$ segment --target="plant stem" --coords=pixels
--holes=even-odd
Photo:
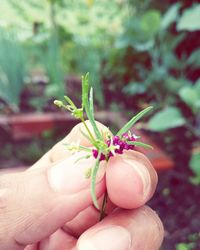
[[[108,195],[106,190],[105,192],[102,205],[100,212],[100,217],[99,221],[101,221],[105,216],[105,210],[107,202]]]
[[[89,129],[83,117],[81,118],[80,118],[84,125],[92,141],[95,146],[96,144],[95,139]]]

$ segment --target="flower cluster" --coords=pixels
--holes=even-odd
[[[96,178],[98,171],[100,167],[100,161],[106,160],[107,161],[112,157],[118,154],[123,154],[124,150],[134,150],[135,146],[145,147],[148,148],[152,148],[151,146],[137,140],[138,137],[130,132],[130,130],[135,123],[140,119],[148,112],[152,109],[152,107],[148,107],[141,111],[133,117],[117,132],[115,136],[112,136],[109,132],[104,134],[99,129],[96,123],[94,113],[93,93],[93,89],[89,85],[89,73],[82,77],[82,105],[78,108],[72,100],[68,96],[64,96],[65,102],[58,100],[53,101],[58,107],[63,108],[69,111],[76,118],[80,120],[85,128],[86,132],[80,131],[88,140],[93,147],[93,149],[84,146],[79,144],[67,144],[67,149],[73,151],[71,152],[85,151],[87,154],[82,157],[77,160],[79,160],[83,158],[87,159],[92,156],[96,159],[94,166],[90,166],[86,174],[86,178],[91,178],[91,194],[94,205],[99,210],[99,205],[97,200],[95,188],[96,186]],[[104,217],[105,213],[104,214],[107,200],[107,192],[105,192],[102,206],[100,210],[100,220]],[[84,117],[87,117],[92,127],[92,130],[87,124]]]
[[[136,141],[138,137],[135,134],[125,133],[121,136],[114,136],[106,141],[106,143],[108,147],[109,150],[107,155],[106,155],[102,153],[101,154],[99,159],[100,161],[108,159],[116,154],[123,154],[123,151],[126,150],[134,150],[135,145],[131,144],[132,143]],[[97,158],[98,156],[98,151],[97,149],[93,149],[92,151],[94,158]]]

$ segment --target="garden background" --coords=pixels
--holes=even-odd
[[[76,122],[67,114],[58,110],[53,103],[53,99],[63,99],[63,95],[69,95],[79,106],[81,97],[81,75],[90,72],[90,79],[95,95],[95,106],[98,118],[115,130],[117,125],[112,123],[107,116],[114,117],[113,121],[118,119],[118,125],[145,107],[152,105],[155,109],[136,126],[162,150],[170,161],[170,166],[165,165],[165,170],[158,171],[160,180],[156,194],[150,203],[160,216],[165,226],[165,239],[161,250],[181,250],[200,249],[200,118],[200,5],[198,1],[152,0],[80,0],[76,1],[62,0],[29,0],[25,1],[9,0],[1,0],[0,35],[0,168],[29,166],[34,162],[70,130]]]

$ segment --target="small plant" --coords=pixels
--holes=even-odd
[[[58,107],[63,108],[71,112],[72,115],[83,123],[86,129],[87,133],[81,131],[84,136],[89,140],[93,147],[86,147],[79,145],[67,144],[66,146],[68,150],[77,151],[86,151],[84,158],[88,158],[93,157],[96,159],[95,164],[89,168],[86,174],[86,178],[91,178],[91,194],[93,202],[96,208],[99,209],[99,207],[95,191],[97,173],[99,169],[101,161],[109,161],[109,159],[117,154],[123,154],[124,150],[134,150],[136,146],[140,146],[148,148],[152,148],[151,146],[138,141],[139,137],[134,134],[130,132],[131,127],[144,115],[152,109],[152,107],[148,107],[136,115],[118,131],[114,137],[108,129],[104,132],[100,131],[97,126],[95,120],[94,116],[93,95],[93,89],[89,87],[89,73],[82,77],[82,105],[79,109],[68,96],[63,96],[68,104],[64,104],[61,100],[55,100],[54,102]],[[100,220],[104,217],[104,213],[106,205],[107,197],[107,193],[105,193],[103,202],[102,206],[100,210]],[[84,112],[91,123],[93,131],[90,130],[85,121],[85,116]]]

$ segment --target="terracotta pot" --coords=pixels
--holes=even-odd
[[[21,114],[6,116],[0,116],[0,126],[5,128],[10,135],[12,139],[16,140],[30,138],[39,135],[46,130],[58,128],[66,129],[67,132],[70,127],[74,126],[77,122],[77,120],[69,114],[65,112],[55,113],[39,113]],[[155,148],[153,150],[149,150],[142,148],[138,147],[137,150],[145,154],[149,158],[156,170],[170,169],[174,167],[174,163],[171,158],[156,145],[146,134],[142,132],[137,130],[133,130],[134,133],[142,137],[142,141],[149,144]],[[127,121],[120,113],[103,111],[96,113],[96,119],[107,125],[112,124],[116,126],[117,128],[121,128]]]

